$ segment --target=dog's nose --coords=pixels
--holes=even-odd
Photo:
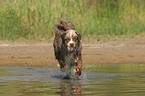
[[[70,47],[73,47],[74,45],[74,43],[70,43]]]

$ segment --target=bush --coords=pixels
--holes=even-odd
[[[1,0],[0,3],[0,39],[3,40],[16,40],[24,38],[24,39],[33,40],[46,40],[53,37],[53,33],[55,28],[55,24],[59,22],[59,18],[64,18],[73,22],[75,25],[78,32],[86,36],[91,35],[97,36],[98,35],[112,35],[117,36],[115,35],[139,34],[145,32],[145,1],[143,0],[14,0]]]

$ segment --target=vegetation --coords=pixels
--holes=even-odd
[[[0,40],[16,40],[20,39],[37,40],[45,40],[49,39],[53,37],[53,33],[55,29],[55,24],[59,22],[59,18],[64,18],[71,21],[75,24],[76,28],[76,30],[85,36],[95,36],[102,35],[100,36],[110,35],[114,36],[119,35],[128,35],[132,34],[134,35],[139,34],[145,32],[145,0],[1,0],[0,3]]]

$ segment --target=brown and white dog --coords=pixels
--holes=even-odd
[[[76,68],[74,70],[74,74],[79,76],[80,74],[81,76],[82,66],[82,62],[81,51],[82,47],[81,42],[81,35],[77,32],[76,31],[74,26],[72,22],[62,19],[60,19],[60,23],[58,24],[56,24],[55,37],[53,44],[54,48],[55,56],[59,63],[60,67],[63,72],[66,71],[67,75],[70,75],[71,73],[71,68],[72,66],[76,66]]]

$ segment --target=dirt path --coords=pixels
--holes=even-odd
[[[87,43],[83,43],[83,52],[82,50],[83,62],[85,64],[111,64],[130,63],[139,63],[144,64],[145,62],[145,38],[135,38],[133,39],[119,40],[103,42]],[[18,43],[4,42],[0,42],[0,64],[2,65],[6,64],[23,65],[57,65],[57,61],[55,60],[52,43],[42,42],[28,43],[16,42]]]

